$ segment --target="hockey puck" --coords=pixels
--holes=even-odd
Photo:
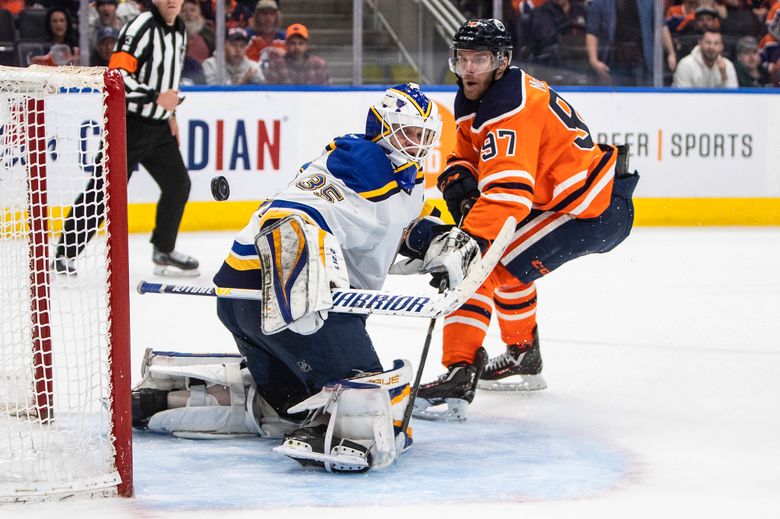
[[[218,201],[224,201],[228,199],[230,194],[230,188],[227,179],[223,176],[216,176],[211,181],[211,190],[213,198]]]

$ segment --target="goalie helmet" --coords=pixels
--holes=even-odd
[[[492,52],[491,68],[484,71],[495,70],[500,66],[502,57],[507,57],[507,62],[511,62],[512,54],[512,42],[510,34],[503,23],[497,19],[472,19],[464,23],[455,33],[450,50],[449,62],[450,70],[460,77],[460,63],[458,57],[458,50],[488,51]]]
[[[417,163],[418,168],[403,168],[395,176],[400,187],[408,191],[414,188],[419,164],[427,157],[439,140],[442,126],[435,103],[420,91],[419,86],[413,82],[390,87],[379,102],[370,107],[367,116],[365,136],[383,147],[397,167],[408,162]]]

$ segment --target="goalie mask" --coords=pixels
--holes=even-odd
[[[417,163],[418,168],[403,168],[396,175],[396,180],[402,189],[410,191],[414,188],[416,175],[419,165],[429,154],[439,140],[442,126],[435,103],[421,92],[418,85],[414,83],[408,83],[395,86],[387,89],[383,98],[369,109],[366,124],[366,137],[384,148],[395,165],[399,166],[408,162]]]
[[[464,23],[458,30],[454,36],[449,55],[449,69],[460,78],[467,61],[466,57],[459,55],[459,50],[484,51],[489,51],[491,55],[473,56],[471,64],[473,72],[482,73],[497,70],[501,64],[502,58],[506,57],[507,63],[511,62],[512,54],[511,36],[502,22],[496,19],[473,19]]]

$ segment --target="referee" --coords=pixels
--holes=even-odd
[[[174,250],[182,215],[190,192],[191,182],[178,146],[178,130],[174,110],[183,99],[178,90],[185,58],[187,38],[184,22],[178,17],[184,0],[153,0],[152,8],[126,23],[122,28],[108,67],[120,70],[124,80],[127,106],[127,156],[129,177],[140,162],[160,187],[161,193],[157,204],[155,226],[150,240],[153,245],[154,273],[160,275],[198,276],[198,264],[196,259]],[[76,275],[74,260],[94,235],[99,225],[103,207],[102,172],[98,167],[86,190],[77,198],[66,219],[62,235],[55,251],[54,269],[57,273],[72,276]],[[99,155],[95,162],[100,165],[101,159]]]

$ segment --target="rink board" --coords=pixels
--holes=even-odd
[[[563,96],[577,108],[596,141],[632,145],[631,165],[642,175],[636,193],[637,225],[780,225],[780,121],[780,94],[771,90],[684,92],[673,90],[560,89]],[[192,179],[192,190],[182,226],[183,230],[239,229],[260,201],[280,190],[295,176],[301,164],[316,158],[336,135],[363,131],[367,107],[381,96],[382,88],[258,87],[192,87],[186,90],[186,100],[177,111],[182,154]],[[78,167],[62,165],[63,150],[49,150],[49,168],[54,179],[64,176],[88,177],[90,158],[97,151],[96,140],[99,134],[95,116],[85,106],[83,122],[56,118],[57,104],[47,107],[49,142],[53,142],[60,133],[77,131],[78,135],[68,140],[78,158]],[[424,90],[437,102],[444,124],[443,139],[425,163],[428,197],[441,199],[433,184],[454,144],[454,118],[451,111],[456,91],[451,87],[430,87]],[[159,189],[144,171],[134,175],[129,187],[130,232],[151,231]],[[210,182],[215,175],[225,175],[231,186],[231,200],[219,204],[211,199]],[[78,102],[77,96],[68,96],[67,103]],[[12,156],[9,161],[17,165],[19,160]]]

